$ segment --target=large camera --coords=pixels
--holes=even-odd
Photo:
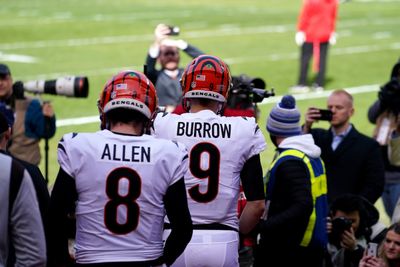
[[[394,113],[394,115],[400,114],[400,59],[394,66],[392,70],[390,80],[379,89],[378,97],[381,103],[381,108],[390,112]]]
[[[396,115],[400,114],[400,79],[394,78],[391,79],[391,80],[381,87],[379,93],[378,92],[378,97],[381,103],[381,107],[395,114]]]
[[[338,234],[342,234],[345,231],[350,229],[352,225],[352,220],[348,218],[344,217],[338,217],[332,220],[332,232],[334,232]]]
[[[23,95],[23,91],[25,91],[37,94],[44,94],[61,95],[69,97],[84,98],[88,97],[89,85],[88,78],[86,77],[68,76],[70,77],[63,77],[53,80],[35,80],[24,82],[16,82],[13,86],[13,91],[14,95],[19,96]]]
[[[263,99],[275,95],[273,89],[269,92],[266,88],[266,84],[262,78],[253,78],[248,76],[244,74],[240,74],[242,75],[232,77],[232,87],[230,90],[227,101],[227,107],[234,109],[245,109],[251,107],[255,104],[263,101]]]
[[[398,80],[400,80],[400,58],[399,60],[394,66],[391,73],[391,79],[395,79],[394,78]]]
[[[336,217],[336,218],[332,220],[332,230],[329,236],[329,241],[333,244],[337,246],[340,244],[341,240],[341,236],[345,230],[350,230],[350,229],[352,225],[352,220],[348,218],[344,217]]]

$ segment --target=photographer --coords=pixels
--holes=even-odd
[[[331,221],[328,225],[329,242],[328,245],[328,255],[325,266],[344,267],[353,267],[358,266],[359,262],[363,255],[364,251],[367,246],[368,242],[379,243],[383,237],[379,234],[373,233],[372,228],[379,220],[379,212],[369,201],[362,197],[351,194],[345,194],[335,199],[330,207]]]
[[[39,100],[25,96],[22,82],[18,81],[13,84],[12,76],[8,66],[4,64],[0,64],[0,104],[4,105],[8,110],[14,112],[15,120],[12,130],[12,135],[8,149],[9,152],[14,156],[20,159],[35,165],[39,164],[41,159],[39,143],[41,138],[51,138],[55,133],[56,128],[54,111],[50,103],[41,104]]]
[[[169,38],[172,35],[177,35],[180,31],[174,31],[174,28],[160,23],[155,30],[155,39],[152,45],[150,46],[146,60],[147,70],[146,74],[153,83],[155,84],[160,106],[166,107],[166,111],[173,111],[175,107],[181,103],[181,97],[182,93],[179,82],[184,69],[179,67],[180,59],[179,49],[183,51],[192,58],[204,54],[201,50],[189,44],[183,40],[177,40]],[[157,60],[161,66],[160,70],[156,69],[156,66]]]
[[[392,73],[391,80],[382,86],[378,94],[378,99],[370,107],[368,111],[368,118],[370,122],[376,125],[373,136],[378,142],[379,142],[385,167],[385,183],[382,198],[385,210],[389,217],[393,218],[395,207],[400,195],[400,121],[400,60],[394,67]]]
[[[331,127],[328,129],[312,128],[312,125],[320,120],[321,116],[320,109],[313,107],[309,108],[305,116],[306,120],[303,128],[303,132],[312,134],[316,143],[321,149],[322,153],[321,156],[325,164],[327,176],[328,190],[328,199],[329,203],[338,196],[348,193],[359,195],[364,197],[373,204],[382,195],[384,180],[384,169],[383,162],[379,148],[379,144],[375,140],[360,133],[350,121],[354,111],[352,95],[344,90],[334,90],[328,98],[327,103],[327,107],[330,111],[331,115],[328,119]]]

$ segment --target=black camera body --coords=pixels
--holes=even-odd
[[[380,91],[378,93],[378,97],[381,103],[381,109],[391,112],[396,116],[400,114],[400,59],[393,67],[391,74],[390,79],[387,83],[380,87]]]
[[[345,230],[350,230],[350,229],[352,225],[352,220],[345,217],[336,217],[336,218],[332,220],[332,230],[330,234],[329,235],[329,239],[330,243],[335,244],[333,245],[339,246],[341,240],[341,236]]]
[[[332,230],[333,232],[342,233],[346,230],[350,230],[352,224],[352,220],[345,217],[338,217],[332,220]]]
[[[270,93],[266,88],[266,84],[262,78],[253,78],[243,74],[232,77],[232,86],[229,92],[227,102],[227,106],[232,109],[244,109],[252,107],[256,104],[263,101],[263,99],[275,95],[273,88]]]
[[[395,77],[388,82],[380,88],[380,90],[378,94],[378,97],[381,103],[382,108],[394,113],[396,115],[400,114],[400,79],[399,79]]]

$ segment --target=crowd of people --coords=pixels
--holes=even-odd
[[[327,108],[330,113],[328,130],[312,127],[324,116],[318,107],[308,107],[302,124],[294,95],[284,95],[268,114],[265,126],[276,153],[268,167],[261,164],[260,153],[268,148],[255,116],[222,116],[232,84],[232,74],[223,59],[203,52],[184,41],[171,38],[171,27],[160,23],[155,30],[155,40],[147,53],[147,73],[131,70],[121,71],[112,76],[101,91],[97,104],[101,121],[99,131],[92,133],[67,133],[60,140],[57,151],[59,170],[51,195],[37,165],[40,159],[38,144],[41,139],[53,137],[55,130],[55,115],[51,106],[24,95],[21,83],[13,83],[9,67],[0,63],[0,197],[3,207],[0,211],[0,266],[94,266],[98,267],[125,266],[208,266],[212,267],[259,266],[342,266],[379,267],[400,266],[400,226],[397,220],[388,228],[379,221],[379,211],[373,206],[382,195],[388,216],[394,216],[400,193],[398,187],[400,123],[398,106],[387,100],[400,95],[400,73],[397,67],[392,74],[390,82],[381,88],[378,101],[372,105],[368,115],[377,126],[374,137],[363,135],[350,120],[355,110],[352,95],[344,90],[334,90],[327,99]],[[239,249],[242,237],[253,237],[251,260],[242,261]],[[185,68],[179,67],[179,49],[194,58]],[[243,209],[238,212],[238,200],[241,193],[246,199]],[[70,247],[70,238],[74,239],[74,254]],[[157,60],[162,67],[156,70]]]

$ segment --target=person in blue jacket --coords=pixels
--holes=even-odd
[[[50,138],[55,135],[56,127],[56,120],[53,108],[50,103],[41,103],[38,99],[24,95],[23,83],[19,81],[13,83],[13,79],[9,67],[4,64],[0,64],[0,105],[10,119],[14,120],[12,131],[12,136],[7,150],[18,159],[23,160],[35,165],[40,164],[41,156],[39,142],[42,138]]]

